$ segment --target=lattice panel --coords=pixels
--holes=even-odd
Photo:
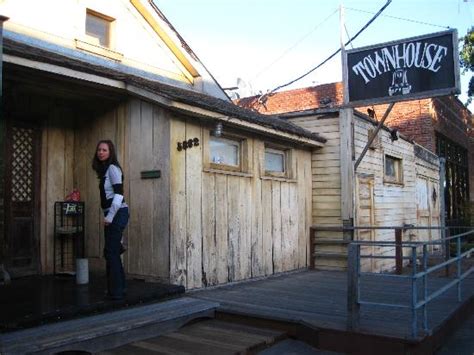
[[[29,202],[33,200],[33,148],[33,130],[19,127],[12,127],[12,162],[11,166],[12,170],[12,185],[11,189],[12,201],[17,202]]]

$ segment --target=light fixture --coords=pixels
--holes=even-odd
[[[394,129],[390,131],[391,138],[392,142],[398,140],[399,138],[399,133],[397,129]]]
[[[223,130],[223,126],[222,122],[217,122],[215,126],[214,130],[211,131],[211,135],[213,135],[215,137],[221,137],[222,135]]]

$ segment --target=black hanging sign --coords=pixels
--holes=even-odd
[[[456,29],[428,35],[410,38],[346,51],[344,59],[344,83],[346,103],[353,106],[409,100],[460,93],[459,70],[459,60]]]

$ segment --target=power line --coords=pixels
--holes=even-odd
[[[266,71],[285,56],[286,55],[298,45],[302,42],[307,38],[336,13],[337,13],[338,9],[336,8],[334,12],[333,12],[329,15],[323,20],[319,23],[310,31],[303,36],[298,40],[290,47],[287,49],[278,57],[268,65],[256,74],[251,81],[252,81],[259,77],[262,73]]]
[[[381,16],[389,18],[391,18],[403,21],[415,23],[430,26],[442,28],[446,29],[450,29],[450,27],[449,26],[445,26],[424,22],[422,21],[405,18],[388,15],[381,15]],[[346,7],[345,8],[345,9],[354,11],[359,12],[374,14],[373,12],[354,8]]]
[[[285,84],[281,85],[270,91],[262,95],[258,100],[259,102],[263,102],[266,97],[278,90],[285,87],[290,85],[300,80],[314,71],[323,65],[334,57],[340,52],[341,52],[341,48],[339,48],[329,56],[322,62],[305,73],[297,78]],[[343,45],[346,46],[354,40],[374,21],[388,6],[392,0],[388,0],[385,4],[366,24],[351,38]]]

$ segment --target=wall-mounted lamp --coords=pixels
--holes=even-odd
[[[399,138],[399,133],[397,129],[392,129],[390,132],[392,142],[398,140]]]
[[[214,129],[211,131],[211,135],[215,137],[221,137],[222,135],[223,130],[223,126],[222,122],[217,122]]]

